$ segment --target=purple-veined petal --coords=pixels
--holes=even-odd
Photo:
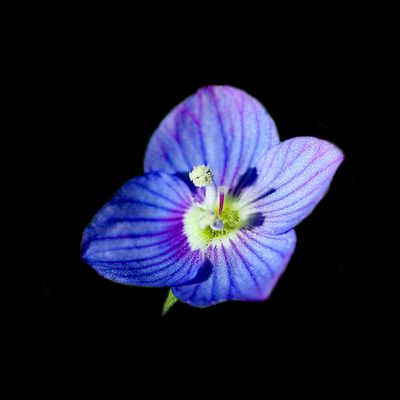
[[[206,256],[211,263],[212,271],[208,279],[201,283],[177,286],[172,288],[173,293],[182,301],[198,307],[204,307],[228,300],[257,301],[265,300],[270,294],[284,270],[294,250],[296,242],[296,236],[294,230],[281,235],[268,235],[261,227],[248,230],[239,230],[235,236],[217,246],[211,246],[207,249]]]
[[[162,170],[171,174],[180,173],[188,173],[196,165],[205,164],[211,167],[216,185],[225,185],[231,188],[235,186],[239,179],[247,172],[249,168],[254,167],[262,155],[269,149],[279,143],[279,139],[276,127],[272,119],[261,104],[255,99],[243,91],[227,86],[210,86],[201,89],[176,107],[171,112],[162,122],[151,138],[146,152],[144,165],[146,171]]]
[[[152,172],[140,177],[135,178],[127,182],[103,208],[96,215],[84,232],[82,244],[82,255],[84,260],[106,278],[120,283],[144,286],[169,286],[195,279],[198,275],[204,262],[200,251],[191,251],[186,237],[183,231],[183,215],[192,202],[191,192],[187,186],[179,179],[162,172]]]
[[[325,194],[336,171],[344,157],[342,152],[334,145],[326,141],[311,137],[299,137],[286,141],[271,149],[259,163],[256,168],[257,178],[254,185],[246,187],[241,194],[241,203],[253,211],[262,214],[264,218],[264,228],[271,234],[279,234],[290,230],[311,213],[315,207]]]

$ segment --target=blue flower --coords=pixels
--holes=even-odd
[[[281,143],[274,122],[259,102],[241,90],[226,86],[212,86],[203,88],[175,108],[162,122],[149,141],[144,163],[145,175],[129,180],[96,215],[83,234],[82,258],[101,275],[110,280],[124,284],[154,287],[171,287],[173,294],[182,301],[197,307],[204,307],[228,300],[261,301],[268,297],[287,265],[295,248],[296,238],[294,227],[311,213],[327,191],[336,170],[343,159],[343,153],[331,143],[312,137],[298,137]]]

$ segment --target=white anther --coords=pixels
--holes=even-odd
[[[209,185],[213,183],[213,178],[211,170],[209,166],[203,165],[198,165],[200,166],[195,166],[191,172],[189,173],[189,177],[195,186],[200,187],[204,187]]]

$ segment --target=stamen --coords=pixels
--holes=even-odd
[[[210,167],[205,165],[194,166],[192,171],[189,173],[189,177],[195,186],[205,188],[205,194],[203,203],[198,205],[201,210],[198,222],[200,227],[204,229],[208,226],[214,230],[221,231],[224,229],[224,224],[220,217],[221,217],[222,209],[224,201],[224,195],[222,195],[222,203],[221,200],[219,191],[213,179],[213,176]],[[219,210],[218,216],[216,210]]]
[[[213,181],[212,184],[206,187],[205,190],[205,196],[203,205],[208,209],[209,209],[213,210],[215,207],[217,203],[219,195],[218,190],[218,189]]]
[[[200,166],[195,166],[192,171],[192,172],[189,173],[189,177],[195,186],[200,187],[204,187],[209,185],[213,182],[213,178],[211,170],[209,166],[203,165],[198,165]]]

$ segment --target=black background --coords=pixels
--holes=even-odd
[[[55,349],[75,343],[83,348],[141,350],[135,338],[151,330],[155,340],[151,346],[164,346],[166,335],[189,341],[197,331],[196,344],[212,343],[217,346],[248,340],[246,347],[267,343],[333,353],[348,346],[354,349],[361,347],[360,339],[376,325],[369,281],[374,255],[368,251],[365,235],[380,217],[382,210],[373,202],[377,192],[372,189],[367,202],[360,192],[364,181],[375,182],[379,173],[366,162],[374,145],[371,140],[376,134],[376,126],[371,118],[380,100],[373,94],[376,88],[371,69],[365,70],[370,58],[365,51],[368,44],[357,37],[339,38],[336,34],[325,36],[322,41],[309,42],[310,38],[295,40],[294,36],[284,42],[250,44],[247,37],[242,40],[220,37],[211,50],[209,41],[188,44],[180,37],[163,43],[158,38],[156,47],[137,38],[127,40],[122,32],[101,34],[90,30],[77,36],[62,35],[47,45],[35,58],[41,71],[35,85],[40,94],[40,132],[36,140],[48,149],[46,161],[38,160],[45,178],[44,185],[49,192],[45,205],[49,222],[42,237],[42,255],[34,270],[38,301],[35,305],[35,325],[44,342],[55,341]],[[345,160],[337,172],[329,192],[312,214],[296,228],[298,239],[296,251],[270,299],[262,303],[230,302],[204,309],[197,309],[178,302],[166,317],[161,318],[161,308],[168,290],[122,286],[105,280],[80,259],[80,243],[83,230],[97,211],[126,180],[143,173],[143,158],[148,140],[165,115],[176,105],[199,88],[210,84],[227,84],[246,90],[265,106],[275,121],[282,141],[297,136],[313,136],[336,143],[345,153]]]

